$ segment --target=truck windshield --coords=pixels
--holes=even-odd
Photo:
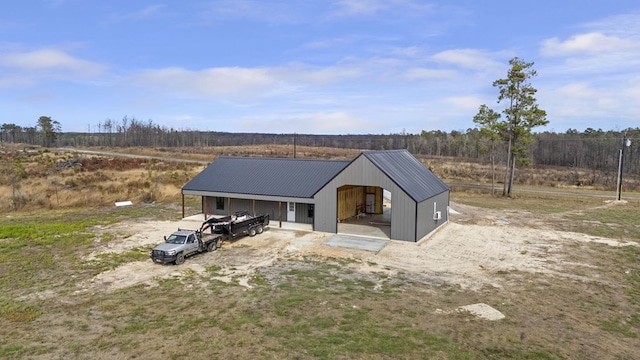
[[[186,236],[182,235],[178,235],[172,234],[172,235],[168,237],[166,241],[167,243],[178,244],[182,244],[185,242]]]

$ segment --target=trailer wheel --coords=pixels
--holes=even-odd
[[[264,227],[260,225],[258,226],[257,226],[256,230],[257,234],[262,234],[264,230],[263,228]]]
[[[185,258],[183,253],[179,253],[175,261],[175,265],[179,265],[185,262]]]
[[[256,229],[252,227],[253,228],[250,228],[248,233],[250,237],[252,237],[256,235]]]
[[[214,240],[207,244],[207,250],[208,252],[212,252],[216,250],[217,249],[216,242],[218,241]]]

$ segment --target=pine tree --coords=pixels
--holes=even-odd
[[[537,101],[534,96],[537,91],[530,83],[530,79],[538,75],[533,68],[534,62],[526,62],[514,56],[509,62],[511,66],[506,78],[494,81],[493,86],[499,89],[498,103],[509,102],[502,112],[505,116],[505,120],[498,121],[500,117],[495,117],[495,112],[483,104],[474,120],[485,132],[502,138],[507,143],[507,153],[505,179],[503,190],[503,196],[511,196],[513,183],[515,175],[516,164],[526,165],[530,164],[527,147],[534,139],[532,128],[546,125],[550,122],[546,118],[546,112],[538,107]]]

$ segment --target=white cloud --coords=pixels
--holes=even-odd
[[[382,10],[386,8],[385,2],[378,0],[340,0],[335,3],[339,9],[335,14],[344,16],[351,15],[370,15]]]
[[[145,71],[133,79],[137,82],[164,91],[178,93],[190,96],[207,98],[225,95],[239,96],[254,95],[260,91],[264,91],[276,84],[278,80],[267,69],[259,68],[250,68],[228,67],[212,68],[199,71],[193,71],[178,67],[171,67],[162,69]]]
[[[280,78],[287,81],[292,81],[300,83],[307,83],[320,85],[334,83],[346,80],[357,78],[363,75],[364,70],[354,66],[333,66],[317,68],[313,68],[300,65],[291,66],[279,68],[274,68],[273,72]]]
[[[633,104],[640,104],[640,86],[633,86],[626,89],[622,92],[623,95],[627,97],[631,100]]]
[[[208,3],[203,12],[199,15],[201,22],[205,24],[220,23],[231,21],[238,19],[248,19],[254,21],[280,25],[287,24],[306,23],[309,19],[308,14],[303,10],[312,3],[302,2],[293,7],[290,1],[279,1],[275,0],[269,1],[243,0],[222,0]]]
[[[406,0],[338,0],[334,3],[337,8],[333,16],[368,16],[380,13],[384,13],[386,15],[392,11],[399,11],[404,12],[408,10],[410,15],[417,15],[432,11],[433,7],[431,4],[426,4],[420,1]]]
[[[341,112],[330,112],[313,114],[302,119],[306,126],[312,128],[315,133],[351,133],[369,128],[369,122],[366,120],[345,112]]]
[[[478,96],[474,95],[469,95],[465,96],[453,96],[444,98],[443,102],[452,106],[455,110],[472,111],[477,111],[481,104],[486,103],[486,101],[482,98]]]
[[[427,55],[424,50],[425,49],[415,46],[411,46],[409,47],[399,48],[395,48],[392,50],[392,54],[403,57],[409,58],[413,58],[426,57]]]
[[[493,55],[487,52],[475,49],[454,49],[440,52],[433,55],[431,59],[437,62],[448,64],[456,65],[467,69],[486,70],[490,71],[496,69],[504,68],[505,65],[493,59]]]
[[[105,67],[100,64],[75,57],[70,55],[63,51],[55,49],[48,48],[26,52],[17,52],[0,54],[0,66],[21,70],[28,70],[32,71],[45,70],[62,70],[69,71],[75,74],[86,76],[96,75],[102,72]]]
[[[0,88],[22,87],[31,85],[36,81],[30,76],[0,76]]]
[[[569,54],[586,53],[598,53],[623,50],[636,46],[635,42],[629,39],[625,39],[614,36],[608,36],[598,32],[592,32],[583,34],[575,35],[563,42],[556,37],[546,40],[542,43],[541,54],[545,56],[560,56]]]
[[[544,89],[540,92],[540,104],[547,111],[549,120],[567,117],[575,117],[587,119],[603,119],[629,112],[629,106],[622,106],[632,100],[622,91],[624,85],[620,84],[621,87],[603,86],[596,85],[585,82],[574,82],[554,88]]]
[[[636,13],[605,18],[597,21],[582,25],[583,30],[564,39],[557,37],[547,39],[540,43],[540,55],[545,56],[549,66],[545,70],[546,74],[557,77],[564,77],[579,74],[596,74],[600,77],[630,72],[636,74],[640,60],[640,17]],[[560,59],[561,63],[552,64],[555,59]],[[608,81],[603,81],[604,86]]]
[[[584,83],[573,83],[558,87],[555,91],[555,95],[565,99],[569,98],[576,99],[593,99],[601,97],[603,95],[602,90],[597,91],[594,89],[590,88],[588,84]]]
[[[136,11],[131,12],[127,13],[117,14],[111,16],[111,20],[115,21],[132,20],[140,20],[152,18],[158,16],[167,5],[161,4],[156,4],[154,5],[150,5]]]
[[[256,1],[246,0],[234,0],[232,1],[222,1],[211,4],[211,11],[214,13],[230,16],[247,16],[251,17],[255,16],[258,17],[261,13],[264,14],[264,3]]]
[[[143,72],[133,77],[134,82],[154,89],[196,98],[245,99],[257,97],[273,96],[298,91],[301,87],[314,86],[327,86],[363,76],[362,70],[352,66],[309,67],[303,64],[291,64],[287,66],[277,67],[245,68],[237,67],[223,67],[211,68],[195,71],[177,67],[149,70]]]
[[[240,121],[239,126],[239,131],[253,131],[250,129],[263,128],[265,123],[270,123],[269,131],[275,132],[288,133],[298,132],[300,133],[333,134],[362,133],[364,129],[371,128],[375,128],[372,123],[364,119],[344,111],[328,111],[326,112],[292,114],[284,116],[275,115],[271,116],[265,115],[264,117],[247,119]]]
[[[623,15],[604,18],[597,21],[581,25],[581,31],[562,39],[558,37],[549,38],[540,43],[539,53],[546,58],[542,60],[548,65],[539,72],[556,80],[564,78],[574,83],[573,76],[580,76],[580,81],[587,81],[587,74],[591,79],[597,77],[601,87],[608,88],[616,81],[621,81],[637,74],[640,67],[640,14],[627,14]],[[608,77],[617,77],[622,75],[625,77],[618,80],[607,80]]]
[[[411,80],[441,79],[452,79],[458,76],[458,72],[453,70],[443,69],[437,69],[423,68],[418,67],[414,68],[411,68],[406,71],[404,75],[405,78]]]
[[[324,49],[336,47],[343,46],[354,43],[356,39],[353,37],[339,37],[341,38],[336,38],[319,40],[313,41],[303,45],[303,48],[314,49]]]

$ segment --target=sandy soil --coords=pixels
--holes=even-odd
[[[621,243],[611,239],[599,238],[576,233],[548,230],[530,227],[535,220],[525,212],[511,211],[492,211],[452,203],[453,212],[450,222],[433,235],[416,244],[393,240],[377,254],[361,250],[330,247],[322,244],[332,234],[279,229],[272,226],[259,236],[242,238],[232,243],[226,241],[220,250],[213,253],[204,253],[193,256],[180,266],[154,264],[151,260],[132,262],[99,274],[90,281],[79,285],[78,291],[113,290],[141,284],[154,287],[159,279],[183,275],[188,272],[204,273],[207,267],[216,266],[217,280],[228,282],[235,281],[250,288],[249,280],[258,268],[266,268],[278,260],[313,256],[351,259],[348,263],[353,270],[365,273],[374,272],[393,274],[400,272],[414,276],[417,281],[436,284],[452,284],[468,290],[477,290],[484,286],[501,287],[505,285],[501,272],[514,270],[560,277],[579,278],[572,269],[576,267],[591,267],[591,264],[566,261],[562,247],[580,242],[597,242],[613,246],[639,245],[635,243]],[[103,244],[99,235],[96,239],[98,249],[85,260],[90,261],[101,253],[129,251],[135,249],[149,249],[161,241],[164,236],[179,228],[198,228],[201,222],[183,220],[179,221],[153,221],[138,223],[124,222],[97,229],[98,234],[110,233],[115,238]]]

